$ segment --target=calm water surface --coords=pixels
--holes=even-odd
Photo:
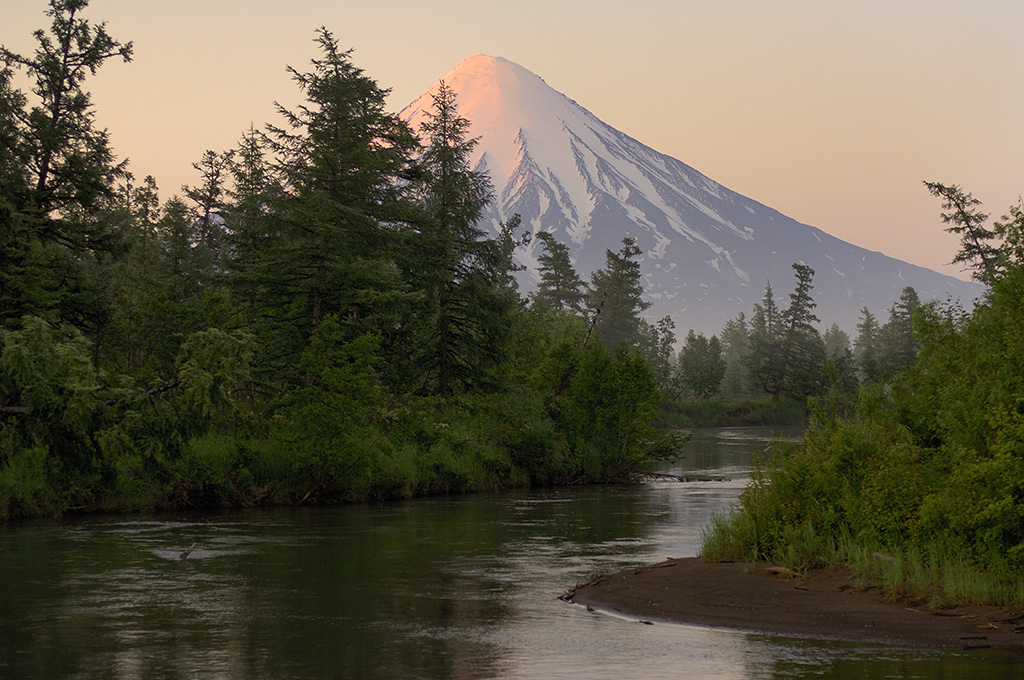
[[[596,573],[697,553],[701,529],[713,515],[731,507],[748,480],[751,456],[764,453],[770,431],[746,428],[697,432],[683,460],[665,471],[728,476],[726,481],[517,492],[367,506],[237,511],[198,516],[138,516],[25,522],[0,527],[0,678],[719,678],[1024,677],[1024,662],[1005,654],[794,640],[672,624],[649,625],[594,612],[560,601],[557,596]],[[197,546],[185,563],[176,557],[193,542]]]

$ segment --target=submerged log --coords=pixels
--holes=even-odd
[[[184,561],[189,557],[195,546],[195,543],[194,543],[179,556],[179,560]]]

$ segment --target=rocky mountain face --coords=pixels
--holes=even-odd
[[[958,299],[967,306],[983,292],[982,287],[852,245],[728,189],[675,158],[662,154],[602,122],[582,106],[548,86],[540,77],[505,59],[477,54],[462,61],[442,79],[456,94],[460,114],[471,122],[471,136],[480,138],[473,160],[476,169],[488,172],[496,193],[484,219],[496,233],[498,222],[518,213],[524,226],[533,231],[545,230],[570,247],[577,272],[584,278],[605,265],[605,249],[619,250],[623,237],[634,237],[643,252],[642,268],[648,298],[654,303],[647,314],[652,320],[670,315],[683,335],[688,328],[716,334],[727,320],[752,309],[770,281],[779,305],[784,307],[795,282],[791,265],[797,261],[815,269],[813,296],[823,328],[834,321],[853,334],[861,308],[866,307],[882,320],[905,286],[913,286],[922,299]],[[517,259],[526,266],[521,288],[528,292],[538,279],[535,266],[541,244],[535,240],[517,251]],[[437,82],[400,114],[417,129],[431,107]]]

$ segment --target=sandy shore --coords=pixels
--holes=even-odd
[[[877,588],[857,589],[845,568],[817,569],[797,577],[769,564],[705,562],[699,558],[676,559],[599,578],[570,592],[565,599],[590,607],[648,621],[685,623],[797,637],[965,648],[1002,648],[1024,652],[1024,610],[1005,607],[967,607],[930,611],[926,603],[906,602],[894,604],[886,601]]]

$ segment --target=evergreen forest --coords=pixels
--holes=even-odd
[[[1024,323],[1024,204],[1014,206],[990,226],[978,200],[958,186],[926,181],[927,189],[942,202],[942,221],[961,238],[961,248],[954,261],[965,264],[975,280],[989,287],[984,298],[970,311],[953,302],[918,302],[906,294],[892,310],[897,317],[906,313],[911,323],[900,333],[865,314],[859,327],[861,385],[852,403],[834,388],[813,400],[811,424],[799,446],[780,444],[760,467],[737,510],[707,529],[703,553],[709,559],[773,560],[796,571],[840,563],[849,566],[862,584],[880,583],[890,598],[908,598],[934,608],[967,603],[1024,603]],[[842,374],[837,365],[829,367],[830,382]]]
[[[798,570],[843,562],[864,579],[882,579],[890,595],[911,594],[942,602],[1024,602],[1024,261],[1024,205],[990,224],[978,201],[959,187],[926,182],[963,247],[956,257],[989,291],[975,307],[921,300],[911,287],[883,312],[863,309],[853,336],[834,324],[820,333],[813,295],[813,268],[795,262],[792,292],[780,298],[768,281],[762,299],[710,337],[691,330],[677,342],[673,319],[648,320],[637,242],[628,236],[587,279],[574,270],[570,249],[545,230],[533,234],[513,215],[494,233],[480,224],[493,193],[489,178],[469,167],[475,140],[451,90],[442,83],[426,123],[417,131],[386,110],[387,91],[365,74],[326,28],[315,32],[316,55],[305,68],[287,68],[303,100],[294,110],[278,106],[278,121],[242,131],[234,149],[206,152],[194,164],[196,182],[163,200],[154,177],[137,178],[96,123],[87,84],[109,60],[131,61],[132,49],[83,16],[89,0],[48,0],[49,28],[36,32],[36,52],[25,56],[0,47],[0,519],[101,510],[117,511],[367,501],[518,487],[631,481],[681,452],[680,427],[810,422],[800,445],[779,444],[759,466],[735,513],[716,521],[704,537],[705,558],[741,560],[770,559]],[[532,239],[539,241],[539,284],[527,294],[519,290],[514,249]]]
[[[523,486],[628,480],[679,449],[676,435],[655,425],[661,392],[643,349],[669,343],[639,317],[644,307],[634,244],[608,255],[608,268],[593,274],[593,291],[573,271],[564,245],[548,239],[543,288],[530,301],[518,292],[513,251],[527,236],[514,216],[492,237],[477,223],[493,192],[488,178],[468,165],[474,145],[450,88],[440,87],[428,122],[415,131],[385,109],[386,91],[359,69],[326,28],[315,33],[316,55],[307,68],[287,69],[304,100],[294,109],[279,108],[279,121],[241,133],[235,149],[207,152],[194,163],[197,183],[162,201],[154,177],[136,178],[95,123],[87,84],[108,60],[131,61],[133,47],[83,17],[88,0],[49,0],[49,29],[37,31],[34,54],[0,53],[0,518],[86,510],[123,510],[293,503],[332,503]]]

